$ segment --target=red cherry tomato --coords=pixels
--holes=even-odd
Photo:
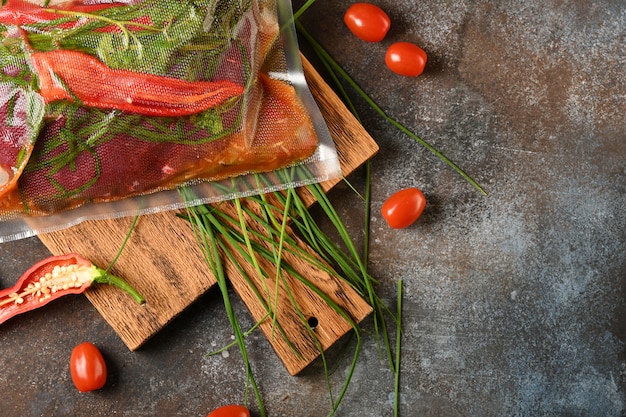
[[[380,7],[367,3],[356,3],[349,7],[344,15],[344,22],[353,34],[364,41],[373,42],[379,42],[384,39],[391,25],[391,21],[389,17]]]
[[[395,73],[406,76],[419,76],[423,71],[427,61],[427,53],[417,45],[407,42],[399,42],[391,45],[386,52],[385,61],[387,66]]]
[[[71,353],[70,362],[70,371],[73,382],[77,389],[81,392],[86,392],[100,389],[105,385],[107,374],[106,364],[100,350],[94,345],[88,342],[84,342],[75,347]]]
[[[426,199],[422,191],[416,188],[408,188],[399,191],[390,196],[384,203],[382,207],[382,215],[391,228],[406,228],[415,222],[420,216],[426,206]]]
[[[206,417],[250,417],[250,412],[246,407],[239,405],[227,405],[218,408],[209,413]]]

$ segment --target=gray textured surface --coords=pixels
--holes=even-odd
[[[490,195],[484,198],[428,152],[379,119],[364,103],[357,101],[365,125],[382,148],[373,162],[373,202],[371,272],[381,280],[380,292],[393,307],[396,280],[403,279],[406,288],[401,388],[402,416],[611,416],[626,416],[625,294],[626,274],[626,78],[626,5],[622,0],[588,1],[377,1],[392,16],[393,28],[382,44],[367,44],[353,38],[341,23],[342,14],[352,1],[318,1],[303,18],[304,24],[384,110],[443,151],[488,189]],[[140,350],[132,354],[83,297],[69,298],[0,326],[0,386],[3,416],[204,416],[216,405],[243,400],[245,379],[238,352],[210,357],[206,353],[229,342],[231,333],[218,294],[211,292]],[[249,339],[252,361],[270,417],[326,416],[329,404],[322,367],[317,362],[294,379],[286,373],[262,336],[256,333]],[[375,339],[368,336],[351,386],[337,416],[392,416],[393,376],[379,356]],[[100,345],[111,369],[108,387],[98,393],[78,394],[73,388],[66,365],[72,347],[85,339]],[[399,231],[387,229],[377,212],[389,193],[408,186],[422,187],[430,203],[420,220],[411,228]],[[392,41],[414,41],[430,54],[426,72],[419,78],[401,78],[387,71],[381,58]],[[48,253],[35,239],[0,245],[0,284],[9,286],[30,264]],[[331,193],[341,213],[354,220],[351,229],[358,236],[360,223],[353,210],[357,201],[346,187]],[[349,366],[345,358],[330,379],[340,383]],[[243,306],[235,304],[244,325],[252,325]],[[359,186],[360,174],[350,179]]]

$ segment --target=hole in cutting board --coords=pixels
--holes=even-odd
[[[315,317],[310,317],[307,321],[308,326],[314,331],[319,324],[319,323],[318,319]]]

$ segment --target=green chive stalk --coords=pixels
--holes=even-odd
[[[402,305],[403,295],[402,280],[398,280],[397,285],[397,306],[396,321],[397,325],[396,330],[395,368],[394,372],[395,376],[394,381],[394,417],[399,417],[400,388],[401,352],[402,321]]]
[[[487,196],[487,192],[472,178],[463,170],[440,151],[395,119],[387,114],[357,83],[304,27],[297,19],[295,24],[298,31],[301,35],[311,46],[324,65],[330,72],[333,79],[339,79],[338,75],[349,84],[366,102],[375,111],[386,121],[424,147],[459,174],[464,179],[482,194]]]

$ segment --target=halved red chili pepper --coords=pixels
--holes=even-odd
[[[36,52],[31,55],[33,66],[39,78],[40,93],[46,103],[62,100],[78,101],[86,106],[105,109],[114,109],[151,116],[183,116],[195,114],[216,106],[231,98],[243,94],[243,86],[229,80],[215,81],[189,81],[176,78],[112,68],[108,67],[94,56],[77,51],[67,50],[56,50],[47,52]]]
[[[123,280],[94,265],[87,259],[76,253],[50,257],[35,264],[22,275],[14,286],[0,291],[0,324],[19,314],[41,307],[54,300],[69,294],[79,294],[83,292],[94,283],[104,283],[117,286],[127,292],[139,303],[145,303],[144,299],[136,290]]]

